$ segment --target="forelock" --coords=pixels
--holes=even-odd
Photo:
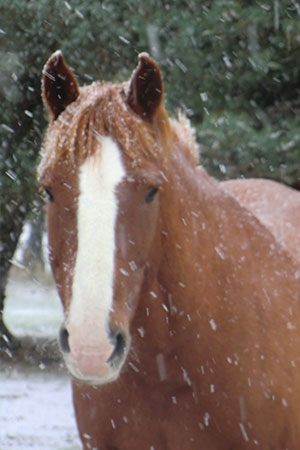
[[[114,85],[107,83],[94,83],[89,86],[81,88],[79,98],[66,108],[55,121],[51,122],[46,133],[42,149],[41,162],[38,169],[39,178],[42,178],[45,173],[53,168],[59,159],[67,159],[79,165],[98,148],[102,137],[109,136],[116,141],[128,158],[135,161],[139,165],[145,159],[156,159],[169,148],[172,135],[170,123],[167,114],[163,108],[159,112],[154,123],[147,122],[133,112],[126,102],[128,83]]]

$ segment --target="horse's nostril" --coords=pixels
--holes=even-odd
[[[113,366],[118,364],[118,363],[124,354],[126,346],[126,339],[123,333],[119,332],[119,333],[112,337],[111,338],[114,344],[114,349],[112,353],[108,359],[107,362]]]
[[[66,328],[65,327],[61,327],[59,334],[59,341],[60,347],[63,353],[70,353],[69,340],[69,334]]]

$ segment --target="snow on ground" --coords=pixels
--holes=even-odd
[[[10,278],[6,291],[6,300],[4,314],[4,319],[12,333],[16,336],[31,335],[29,336],[56,338],[58,330],[63,319],[63,316],[61,304],[53,284],[49,282],[46,284],[39,281],[28,276],[18,274],[18,272],[12,272],[16,275]]]
[[[76,450],[81,448],[79,443],[75,426],[75,420],[72,408],[70,382],[68,377],[46,371],[36,371],[29,367],[21,370],[5,371],[0,374],[0,449],[37,450]]]
[[[13,359],[7,362],[0,361],[0,450],[77,450],[81,448],[76,428],[71,395],[70,377],[60,368],[58,363],[45,364],[35,360],[29,364],[23,361]],[[62,318],[62,310],[53,286],[47,286],[24,277],[16,277],[9,282],[4,314],[5,322],[17,337],[28,336],[51,341],[57,334]]]

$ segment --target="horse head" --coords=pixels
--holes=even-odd
[[[60,332],[60,346],[68,368],[75,377],[87,383],[101,384],[116,380],[130,351],[131,339],[130,323],[137,307],[141,290],[154,276],[160,255],[160,197],[165,179],[163,171],[164,154],[170,138],[168,117],[163,106],[163,88],[161,74],[157,65],[145,52],[139,56],[139,63],[129,82],[117,85],[105,83],[95,83],[87,87],[79,88],[75,76],[65,62],[61,52],[57,51],[50,57],[43,70],[42,85],[43,99],[50,116],[50,122],[44,142],[42,159],[39,169],[40,181],[48,198],[48,227],[50,260],[55,280],[64,308],[65,319]]]

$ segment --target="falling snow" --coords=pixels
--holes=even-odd
[[[216,331],[217,327],[215,320],[212,318],[209,322],[211,327],[213,331]]]
[[[144,338],[146,333],[144,328],[142,327],[138,327],[137,330],[141,338]]]
[[[184,381],[190,386],[192,385],[192,383],[187,371],[185,368],[181,367],[182,372]]]
[[[210,415],[207,411],[204,415],[203,420],[204,420],[204,424],[207,428],[209,425],[210,419]]]
[[[150,295],[154,298],[157,298],[158,296],[154,291],[150,291]]]
[[[165,362],[163,353],[158,353],[160,354],[157,354],[156,358],[158,370],[160,381],[165,381],[167,378],[167,374]]]
[[[131,367],[131,368],[134,372],[139,373],[140,371],[138,367],[133,363],[131,362],[132,361],[128,362],[129,367]]]
[[[215,246],[215,250],[216,252],[222,260],[225,260],[226,259],[226,255],[225,257],[224,253],[221,248],[217,246],[216,248]]]
[[[129,277],[129,274],[127,270],[123,268],[120,268],[120,270],[121,274],[127,277]]]
[[[246,429],[243,423],[240,423],[239,426],[244,439],[247,442],[249,442],[249,438],[247,433],[246,430]]]
[[[132,271],[134,272],[137,268],[137,266],[135,262],[136,261],[129,261],[129,263],[128,263],[131,270]]]

